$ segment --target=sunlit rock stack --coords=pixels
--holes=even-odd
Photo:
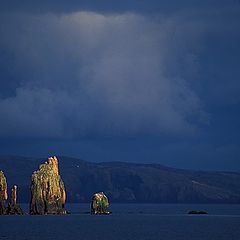
[[[58,159],[55,157],[50,157],[46,163],[41,164],[38,171],[33,172],[32,176],[31,191],[30,214],[36,215],[38,214],[42,215],[43,214],[66,214],[66,211],[64,207],[66,199],[66,195],[65,191],[64,184],[59,174],[58,167]]]
[[[0,215],[5,214],[5,201],[6,201],[8,196],[7,195],[7,183],[6,178],[3,172],[1,170],[0,173]]]
[[[109,204],[107,196],[102,192],[98,192],[93,195],[91,205],[91,214],[109,214]]]
[[[15,185],[13,185],[11,192],[12,192],[11,196],[11,200],[8,204],[8,206],[6,210],[6,214],[11,215],[21,215],[23,214],[23,210],[21,208],[17,203],[17,186]]]

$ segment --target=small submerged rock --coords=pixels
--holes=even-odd
[[[91,214],[110,214],[109,207],[109,202],[107,196],[102,192],[98,192],[93,195],[91,205]]]
[[[187,213],[189,214],[208,214],[208,212],[202,210],[198,211],[194,210],[192,210]]]
[[[48,161],[43,164],[41,164],[38,171],[33,172],[32,176],[31,187],[31,195],[30,210],[30,214],[34,215],[53,214],[65,214],[67,213],[64,206],[66,199],[66,194],[64,184],[59,174],[58,165],[58,160],[55,156],[48,158]]]

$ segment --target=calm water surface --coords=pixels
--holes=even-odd
[[[64,216],[0,216],[0,240],[16,239],[19,240],[48,239],[71,240],[93,240],[97,239],[114,240],[163,240],[223,240],[240,240],[240,205],[202,205],[168,204],[111,204],[112,215],[106,216],[92,216],[88,214],[89,210],[89,204],[71,204],[66,207],[72,214]],[[185,214],[190,210],[205,210],[209,212],[209,215],[189,215]],[[27,204],[23,206],[27,210]]]

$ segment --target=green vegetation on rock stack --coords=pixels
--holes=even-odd
[[[58,159],[55,157],[50,157],[46,163],[41,164],[38,171],[33,172],[32,176],[31,189],[31,197],[30,210],[30,214],[66,214],[66,210],[64,208],[66,197],[65,189],[64,184],[58,172]]]
[[[107,196],[102,192],[98,192],[100,193],[95,193],[92,199],[91,206],[91,214],[108,214],[110,213],[108,209],[109,208],[109,204]]]
[[[3,172],[1,170],[0,173],[0,215],[5,214],[5,201],[6,201],[8,196],[7,195],[7,183],[6,178]]]

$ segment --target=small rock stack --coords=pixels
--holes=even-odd
[[[30,210],[30,214],[36,215],[51,214],[66,214],[66,211],[64,207],[66,199],[66,195],[65,191],[64,184],[59,174],[58,167],[58,159],[55,157],[50,157],[46,163],[41,164],[38,171],[33,172],[32,176],[31,187],[31,195]]]
[[[23,214],[23,210],[21,208],[17,203],[17,186],[15,185],[13,185],[12,190],[11,200],[8,204],[8,206],[9,207],[5,208],[5,203],[8,197],[7,192],[7,181],[5,176],[3,172],[1,170],[0,172],[0,215],[4,215],[2,214],[9,215],[21,215]]]
[[[8,203],[8,206],[6,210],[6,214],[9,215],[22,215],[24,214],[22,209],[21,208],[17,203],[17,185],[13,185],[12,189],[11,192],[12,190],[11,198],[11,202]]]
[[[93,195],[91,205],[91,214],[108,214],[110,213],[108,209],[109,208],[109,204],[107,196],[102,192],[98,192]]]

